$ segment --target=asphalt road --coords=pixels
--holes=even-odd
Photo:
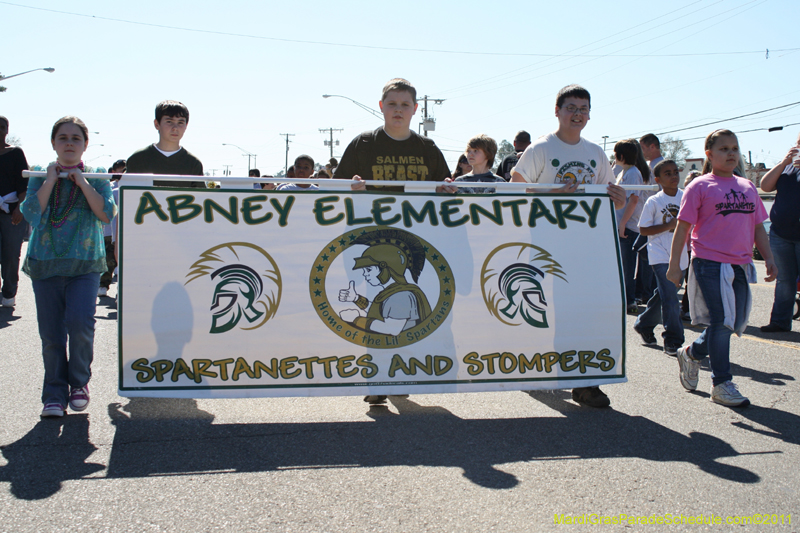
[[[660,350],[640,346],[628,316],[628,383],[604,387],[612,402],[611,409],[600,410],[576,406],[565,391],[416,395],[374,408],[353,397],[213,400],[128,399],[117,396],[116,308],[113,299],[103,298],[98,306],[91,404],[86,412],[55,420],[39,420],[42,366],[31,282],[23,276],[16,310],[0,309],[0,451],[0,531],[326,531],[452,532],[591,530],[662,530],[664,525],[556,525],[555,515],[596,518],[646,517],[652,520],[704,516],[721,518],[722,525],[672,524],[667,531],[800,531],[800,385],[800,322],[791,333],[764,335],[757,328],[768,322],[773,286],[762,282],[753,286],[754,308],[747,334],[731,341],[734,380],[754,404],[746,409],[730,409],[709,402],[710,373],[704,364],[697,393],[685,392],[678,381],[678,363]],[[772,514],[785,525],[726,525],[727,517],[749,517]],[[687,329],[687,339],[695,339],[700,329]]]

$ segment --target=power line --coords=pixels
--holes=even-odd
[[[800,101],[768,109],[756,112],[725,119],[719,120],[698,125],[659,133],[656,135],[663,135],[703,127],[728,121],[735,120],[775,110],[798,105]]]
[[[613,57],[696,57],[722,55],[740,55],[763,54],[767,51],[774,53],[800,50],[799,48],[720,52],[665,54],[559,54],[508,52],[492,52],[395,47],[346,43],[292,39],[193,28],[136,21],[112,17],[107,17],[24,5],[0,1],[0,4],[27,9],[98,20],[165,29],[224,36],[280,42],[326,46],[333,46],[362,49],[425,53],[433,53],[461,55],[558,58],[571,57],[588,57],[592,58]]]

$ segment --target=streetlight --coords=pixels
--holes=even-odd
[[[103,154],[88,160],[88,162],[90,162],[98,159],[102,157],[111,157],[111,155],[109,154]]]
[[[257,159],[256,161],[257,154],[254,154],[234,144],[228,143],[222,143],[223,146],[232,146],[237,148],[241,150],[248,158],[248,172],[251,170],[250,159],[252,156],[254,166],[257,166]]]
[[[53,68],[50,67],[46,68],[38,68],[8,76],[4,76],[0,73],[0,81],[6,80],[12,78],[23,75],[29,73],[41,70],[51,73],[56,70]],[[0,92],[5,92],[7,88],[0,86]]]
[[[336,95],[324,94],[323,98],[337,97],[346,99],[350,101],[359,107],[379,118],[384,119],[383,115],[379,112],[367,106],[348,97],[340,95]]]
[[[104,144],[90,144],[92,145],[88,145],[86,149],[88,150],[90,148],[94,146],[104,146]]]

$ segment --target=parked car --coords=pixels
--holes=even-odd
[[[757,260],[763,260],[762,256],[754,244],[753,251],[753,258]],[[763,224],[765,230],[766,230],[767,234],[769,234],[771,224],[771,220],[766,220]]]

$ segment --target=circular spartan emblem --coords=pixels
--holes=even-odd
[[[515,242],[504,244],[494,249],[484,261],[481,271],[481,286],[484,302],[490,313],[502,323],[511,326],[527,325],[537,328],[548,328],[547,309],[548,311],[547,290],[555,277],[567,282],[566,276],[561,266],[546,250],[528,243]]]
[[[204,277],[210,292],[209,298],[211,317],[210,333],[215,334],[229,331],[237,326],[244,330],[253,330],[262,326],[276,314],[280,303],[282,288],[282,278],[277,264],[265,250],[253,244],[241,242],[234,242],[218,245],[203,252],[198,260],[191,266],[186,285]]]
[[[358,345],[383,349],[388,349],[410,345],[426,338],[444,322],[451,309],[456,290],[452,270],[442,254],[428,242],[409,232],[400,229],[372,226],[359,228],[343,234],[330,242],[320,253],[313,264],[309,279],[310,296],[318,316],[327,327],[341,338]]]

